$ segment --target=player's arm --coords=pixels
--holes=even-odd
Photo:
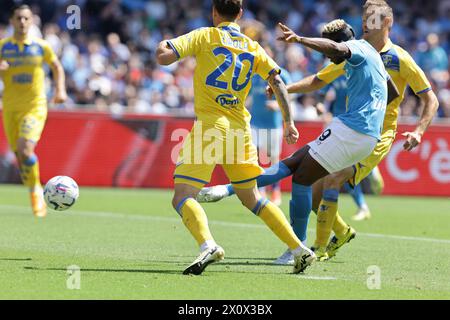
[[[438,109],[439,105],[438,99],[432,90],[425,92],[418,95],[424,105],[423,111],[418,124],[413,132],[406,132],[402,134],[402,135],[408,138],[404,144],[404,150],[410,151],[419,144],[420,144],[422,137],[429,126]]]
[[[313,92],[321,89],[327,85],[328,84],[324,81],[318,78],[317,75],[311,75],[297,82],[287,85],[287,90],[289,94],[294,93],[301,93],[303,94]],[[266,95],[270,98],[271,98],[273,94],[273,89],[269,86],[267,87],[266,88]]]
[[[55,58],[50,64],[50,67],[52,71],[53,77],[53,79],[55,83],[55,94],[53,98],[53,102],[58,104],[59,103],[64,103],[67,99],[67,94],[65,84],[65,74],[64,69],[62,65],[59,60],[60,59]]]
[[[52,71],[53,78],[55,85],[55,93],[53,99],[53,103],[62,103],[67,100],[67,96],[65,84],[65,73],[63,67],[60,62],[57,56],[49,44],[49,43],[43,40],[39,40],[44,52],[43,58],[45,63],[48,64]]]
[[[284,35],[276,39],[279,40],[291,43],[299,43],[307,47],[324,54],[328,57],[333,60],[338,60],[342,61],[351,57],[351,52],[347,45],[343,43],[338,43],[334,41],[324,38],[315,38],[301,37],[296,34],[289,28],[280,22],[279,25]]]
[[[388,99],[387,104],[389,104],[394,100],[400,95],[397,87],[393,81],[392,78],[389,78],[388,82],[387,80],[388,94]]]
[[[287,86],[288,93],[308,93],[316,91],[321,89],[327,85],[328,84],[324,81],[318,78],[317,75],[311,75],[295,83],[293,83]]]
[[[281,77],[278,73],[271,73],[268,79],[267,79],[275,95],[277,101],[280,107],[284,123],[284,136],[288,144],[293,144],[297,142],[299,135],[298,131],[295,127],[293,118],[292,117],[292,111],[289,103],[288,92],[286,86]]]
[[[157,61],[160,65],[169,65],[175,62],[188,56],[197,56],[200,52],[203,47],[206,40],[209,28],[199,28],[201,29],[196,29],[186,34],[180,36],[176,38],[168,40],[164,40],[160,42],[156,51],[156,55]]]
[[[405,52],[402,60],[400,60],[402,64],[400,70],[402,76],[407,80],[408,84],[424,105],[423,111],[415,130],[411,132],[404,132],[402,135],[406,137],[406,141],[403,146],[405,150],[410,151],[421,143],[422,137],[432,120],[437,111],[439,104],[437,97],[433,91],[430,83],[422,69],[419,67],[409,54]]]
[[[159,43],[156,53],[157,57],[157,62],[161,65],[169,65],[173,63],[178,60],[178,57],[176,53],[165,39]]]

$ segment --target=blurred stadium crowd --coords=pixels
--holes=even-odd
[[[116,113],[128,112],[164,114],[168,113],[193,114],[193,96],[192,79],[195,61],[189,58],[170,67],[160,67],[155,63],[154,53],[160,40],[182,34],[199,27],[211,26],[211,0],[114,0],[110,1],[94,0],[36,0],[24,2],[31,5],[35,14],[35,26],[33,33],[49,41],[61,60],[66,72],[70,101],[64,106],[53,106],[57,108],[89,108]],[[272,51],[276,61],[290,72],[294,82],[315,72],[325,64],[323,56],[296,45],[288,45],[275,41],[277,34],[276,23],[281,20],[301,35],[319,37],[322,24],[336,18],[343,18],[354,27],[358,37],[361,36],[361,10],[364,0],[295,0],[271,1],[245,0],[245,14],[241,23],[247,34],[259,40],[266,49]],[[393,41],[408,50],[423,69],[432,83],[440,101],[439,118],[450,117],[449,55],[450,51],[450,0],[394,0],[389,2],[394,9],[395,21],[391,36]],[[319,94],[299,95],[295,102],[297,119],[314,119],[318,117],[315,107],[324,97]],[[410,92],[402,105],[402,117],[417,117],[420,113],[420,101]],[[69,15],[66,11],[68,6],[75,4],[81,8],[81,30],[68,30],[66,22]],[[0,10],[0,38],[10,35],[12,30],[8,25],[8,10]],[[13,6],[14,0],[1,0],[2,8]]]

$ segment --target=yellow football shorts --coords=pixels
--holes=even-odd
[[[348,182],[353,186],[358,185],[363,179],[367,177],[370,173],[388,154],[395,139],[396,132],[393,130],[388,130],[382,134],[381,139],[377,144],[371,154],[363,160],[354,165],[355,173],[353,178]]]
[[[225,130],[203,125],[199,122],[196,122],[191,131],[185,140],[177,161],[177,165],[174,174],[174,184],[183,183],[199,188],[209,183],[214,169],[217,165],[221,165],[229,179],[235,188],[240,189],[246,189],[256,187],[256,178],[265,171],[258,165],[257,151],[252,142],[250,128],[238,131],[230,130]]]
[[[3,110],[3,122],[6,138],[11,149],[15,152],[17,151],[17,142],[19,138],[23,138],[27,140],[30,140],[36,143],[39,141],[44,128],[47,117],[47,107],[41,105],[25,111],[17,110],[8,110],[7,106]]]

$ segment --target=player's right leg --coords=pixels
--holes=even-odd
[[[356,171],[350,180],[348,181],[350,185],[355,186],[359,184],[364,178],[368,176],[373,169],[384,159],[389,152],[395,137],[395,132],[392,130],[388,130],[382,134],[381,139],[377,144],[370,155],[357,163],[354,167]],[[328,244],[327,249],[327,253],[329,257],[333,257],[340,248],[354,238],[356,234],[355,230],[346,223],[339,214],[340,213],[336,212],[335,220],[332,228],[334,233],[334,235]]]
[[[174,174],[174,180],[175,190],[172,202],[174,208],[180,216],[184,224],[196,241],[200,249],[200,255],[184,270],[183,274],[194,274],[199,276],[209,264],[222,260],[224,257],[224,251],[215,241],[209,229],[206,213],[196,199],[198,193],[203,186],[209,182],[215,166],[214,161],[206,163],[203,157],[203,143],[193,143],[197,140],[203,141],[203,129],[201,123],[195,123],[194,128],[185,140],[177,161],[177,165]],[[196,139],[197,134],[202,136]]]
[[[259,166],[255,148],[249,139],[245,139],[247,145],[245,146],[244,159],[237,159],[231,163],[221,165],[234,187],[236,194],[241,201],[243,205],[263,220],[279,239],[285,243],[294,256],[295,262],[293,272],[296,273],[303,272],[315,260],[315,256],[310,249],[303,245],[293,231],[285,216],[279,207],[261,196],[257,188],[256,178],[262,173],[263,169]]]
[[[319,138],[314,141],[309,143],[310,148],[309,153],[320,166],[325,170],[330,173],[324,180],[322,200],[317,211],[317,234],[314,246],[317,250],[319,259],[322,250],[324,259],[326,259],[326,248],[333,224],[337,214],[337,204],[340,188],[348,179],[352,178],[355,172],[352,165],[370,155],[377,143],[376,139],[370,136],[362,134],[353,130],[342,123],[339,119],[335,118],[330,125],[322,134]],[[312,177],[313,170],[300,170],[300,167],[293,176],[296,177],[298,173],[303,173],[308,179]]]
[[[184,270],[183,274],[194,274],[199,276],[209,264],[222,260],[224,257],[224,250],[218,245],[216,243],[210,231],[206,214],[200,204],[195,199],[200,189],[195,186],[183,183],[180,180],[175,183],[175,191],[172,202],[173,207],[181,217],[184,224],[196,241],[200,249],[200,255]]]
[[[295,260],[294,265],[293,272],[298,273],[302,272],[316,260],[315,255],[310,249],[303,245],[293,231],[289,223],[280,208],[265,198],[261,197],[255,183],[254,187],[243,189],[236,188],[235,190],[238,197],[241,201],[243,205],[253,212],[257,216],[262,219],[265,223],[280,240],[286,244],[293,255]]]
[[[321,196],[321,200],[316,212],[317,212],[316,239],[314,245],[315,251],[320,261],[323,261],[328,259],[327,247],[333,226],[337,216],[339,190],[345,182],[353,176],[354,170],[351,166],[342,170],[329,175],[323,179],[323,192]]]

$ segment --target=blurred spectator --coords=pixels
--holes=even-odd
[[[153,56],[159,41],[185,33],[195,28],[210,26],[211,0],[110,0],[29,0],[35,12],[32,35],[45,37],[60,57],[67,76],[67,85],[71,103],[66,104],[67,109],[75,105],[118,114],[124,112],[193,114],[193,72],[195,68],[195,61],[190,59],[165,67],[158,66]],[[307,36],[320,36],[320,26],[334,18],[343,18],[354,27],[357,35],[361,35],[361,7],[363,2],[359,0],[294,0],[272,1],[244,0],[244,17],[240,22],[243,28],[249,27],[246,21],[259,20],[259,24],[251,23],[253,38],[258,39],[263,46],[270,45],[274,50],[275,61],[291,73],[294,82],[320,69],[324,63],[324,57],[299,45],[287,45],[276,40],[278,32],[276,25],[278,21],[284,21],[297,32]],[[426,73],[437,92],[440,102],[439,117],[450,117],[449,57],[450,47],[450,0],[398,0],[390,2],[395,14],[395,21],[392,33],[392,39],[411,53]],[[297,119],[314,119],[318,116],[313,106],[324,98],[314,94],[298,97]],[[77,4],[81,10],[81,30],[67,30],[67,6]],[[409,89],[401,111],[402,116],[415,117],[420,114],[420,105]],[[8,25],[8,10],[0,10],[0,38],[8,36],[12,30]],[[2,8],[9,8],[16,0],[2,0]]]
[[[418,62],[419,64],[427,74],[430,74],[433,81],[437,84],[439,88],[444,88],[448,83],[449,78],[449,74],[448,67],[449,69],[448,55],[446,51],[440,46],[439,40],[439,36],[435,33],[429,33],[426,38],[426,44],[418,47],[423,49],[418,53]]]

